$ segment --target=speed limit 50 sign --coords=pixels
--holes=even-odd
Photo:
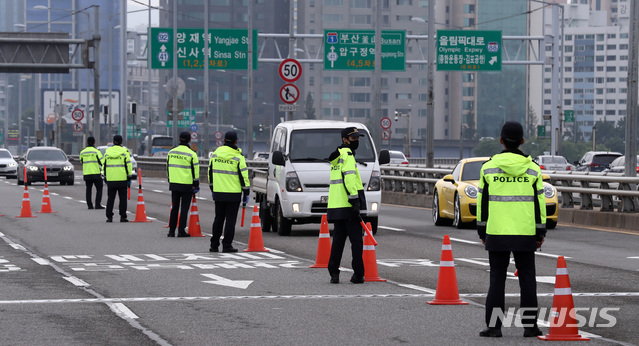
[[[282,79],[287,82],[294,82],[298,80],[301,76],[302,72],[302,68],[300,63],[295,59],[286,59],[279,65],[279,74]]]

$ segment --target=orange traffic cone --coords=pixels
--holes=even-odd
[[[43,194],[43,199],[41,211],[37,213],[57,213],[51,209],[50,199],[47,182],[45,182],[45,186]]]
[[[330,235],[328,223],[326,214],[324,214],[321,219],[321,223],[318,244],[315,264],[314,264],[309,267],[313,268],[327,268],[330,255],[331,247]]]
[[[577,323],[574,312],[574,305],[571,288],[565,258],[561,255],[558,259],[555,286],[552,309],[550,313],[550,323],[549,334],[542,336],[538,336],[539,339],[553,341],[584,341],[589,339],[578,334]]]
[[[375,246],[371,238],[367,232],[364,232],[363,249],[363,260],[365,271],[365,281],[369,282],[384,282],[388,280],[382,279],[378,276],[378,270],[377,266],[375,250]],[[367,224],[368,229],[372,229],[370,223]]]
[[[196,198],[194,194],[192,198],[191,209],[189,215],[188,232],[191,237],[205,237],[201,232],[200,224],[199,219],[199,213],[197,207]],[[179,219],[178,222],[179,224]]]
[[[169,221],[170,219],[170,215],[172,208],[172,203],[171,202],[169,217]],[[168,223],[164,226],[164,228],[168,228],[170,227]],[[178,215],[177,224],[179,224],[179,212]]]
[[[258,209],[256,204],[253,209],[253,213],[252,218],[250,231],[248,248],[243,251],[247,252],[268,252],[269,250],[264,247]]]
[[[37,217],[32,214],[31,210],[31,206],[30,202],[28,189],[25,180],[25,185],[22,202],[21,210],[21,214],[18,216],[15,217],[17,218],[30,217]]]
[[[141,186],[140,186],[138,194],[137,207],[136,212],[136,216],[134,220],[131,222],[151,222],[151,220],[148,220],[146,214],[145,205],[143,196],[143,192]]]
[[[460,299],[458,291],[458,287],[456,277],[451,243],[448,235],[445,235],[443,242],[442,249],[436,294],[434,301],[429,301],[426,303],[433,305],[464,305],[469,304]]]

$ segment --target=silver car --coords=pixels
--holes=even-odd
[[[11,154],[7,149],[0,149],[0,176],[4,176],[7,178],[17,178],[17,169],[18,165]]]
[[[539,165],[542,170],[559,171],[569,171],[573,170],[572,166],[563,156],[543,155],[535,157],[534,161]]]

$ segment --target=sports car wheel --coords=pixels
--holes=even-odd
[[[458,194],[455,195],[454,208],[454,215],[453,226],[454,226],[459,229],[464,228],[465,224],[461,221],[461,216],[460,199]]]
[[[438,192],[436,191],[434,192],[432,208],[433,223],[437,226],[442,226],[450,224],[450,220],[442,218],[440,215],[439,201]]]

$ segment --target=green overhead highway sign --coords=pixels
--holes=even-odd
[[[375,30],[358,30],[324,29],[324,70],[374,70],[375,52]],[[381,45],[381,69],[387,71],[405,71],[405,48],[406,34],[404,30],[382,30],[381,35],[382,40]]]
[[[538,132],[537,137],[541,138],[545,138],[546,136],[546,126],[544,125],[539,125],[537,126],[537,130]]]
[[[564,122],[568,123],[569,122],[574,122],[574,110],[565,110],[564,113]]]
[[[501,65],[502,35],[501,31],[482,31],[460,30],[437,30],[437,59],[436,63],[438,71],[461,71],[465,70],[488,71],[497,71],[501,70]]]
[[[188,28],[177,28],[177,53],[173,51],[173,28],[163,28],[153,27],[150,34],[150,51],[151,69],[171,69],[173,65],[173,58],[177,55],[179,69],[204,69],[206,58],[204,52],[204,29]],[[248,66],[248,34],[246,29],[209,29],[209,69],[246,70]],[[258,37],[257,30],[253,30],[253,69],[257,69],[257,45]]]

